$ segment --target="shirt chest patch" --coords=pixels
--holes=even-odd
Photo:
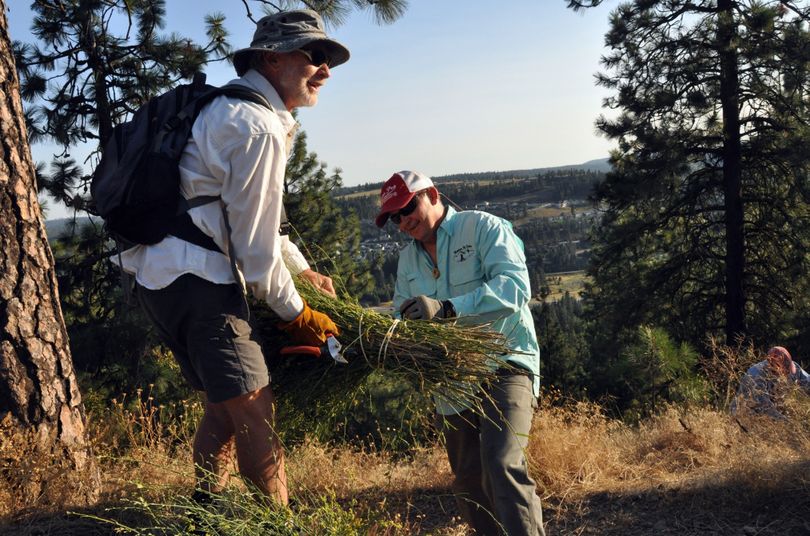
[[[469,259],[474,253],[474,249],[472,245],[468,244],[460,247],[453,251],[453,255],[455,262],[460,263],[465,261]]]

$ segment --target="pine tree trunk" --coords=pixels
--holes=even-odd
[[[740,125],[738,56],[734,42],[738,37],[736,33],[732,0],[718,0],[719,13],[717,30],[720,60],[720,88],[723,117],[723,180],[724,188],[726,243],[725,270],[726,320],[726,332],[727,344],[734,344],[737,338],[746,334],[744,280],[745,263],[744,242],[744,219],[742,197],[742,155]]]
[[[5,0],[0,0],[0,142],[3,146],[0,164],[0,435],[6,440],[24,432],[30,441],[28,451],[16,452],[19,448],[0,450],[6,481],[0,484],[15,488],[7,481],[17,475],[18,481],[15,491],[22,504],[31,505],[44,502],[81,504],[95,501],[99,488],[99,475],[86,437],[85,416],[72,364],[67,335],[60,307],[52,254],[48,244],[38,202],[34,168],[27,139],[17,77],[7,27]]]

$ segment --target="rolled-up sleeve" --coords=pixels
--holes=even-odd
[[[306,270],[310,269],[310,266],[308,262],[297,246],[285,235],[281,235],[280,240],[280,245],[283,258],[288,269],[293,275],[297,275]]]

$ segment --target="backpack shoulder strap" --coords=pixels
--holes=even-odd
[[[216,92],[217,96],[221,95],[244,100],[261,105],[274,112],[274,109],[265,96],[256,90],[241,84],[231,83],[219,88]]]
[[[186,199],[182,197],[178,203],[177,215],[183,214],[193,208],[218,201],[220,200],[220,196],[200,196],[189,199]]]
[[[170,119],[175,125],[189,118],[193,121],[204,107],[217,97],[222,96],[226,96],[252,102],[263,106],[269,110],[274,112],[274,108],[264,96],[256,90],[240,84],[231,83],[221,87],[216,87],[198,96],[191,102],[183,106],[176,116]],[[195,78],[193,84],[199,84],[198,80]]]
[[[230,83],[215,90],[216,96],[222,95],[249,101],[263,106],[271,111],[275,110],[263,94],[252,88],[242,84]],[[279,231],[281,235],[288,235],[291,230],[291,225],[288,220],[285,207],[282,203],[281,214],[281,219]]]
[[[210,238],[202,233],[191,221],[188,211],[192,208],[221,200],[219,196],[200,196],[188,200],[182,199],[178,207],[177,216],[178,226],[176,226],[177,235],[181,238],[215,251],[220,251]],[[185,108],[181,111],[181,114],[197,115],[203,107],[217,97],[222,96],[241,99],[261,105],[269,110],[274,111],[273,107],[261,93],[247,86],[240,84],[231,83],[205,93],[195,100],[193,109]],[[239,271],[236,262],[236,257],[231,239],[231,231],[226,209],[223,204],[222,212],[226,228],[226,232],[229,248],[229,258],[234,279],[240,286],[244,296],[247,291],[243,277]],[[285,208],[282,203],[281,216],[280,234],[288,234],[290,225],[288,221]],[[204,244],[198,241],[200,234],[207,240]]]

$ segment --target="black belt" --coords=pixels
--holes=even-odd
[[[533,378],[534,374],[530,371],[518,365],[513,365],[509,367],[499,367],[495,372],[496,377],[502,377],[514,375],[527,376]]]

